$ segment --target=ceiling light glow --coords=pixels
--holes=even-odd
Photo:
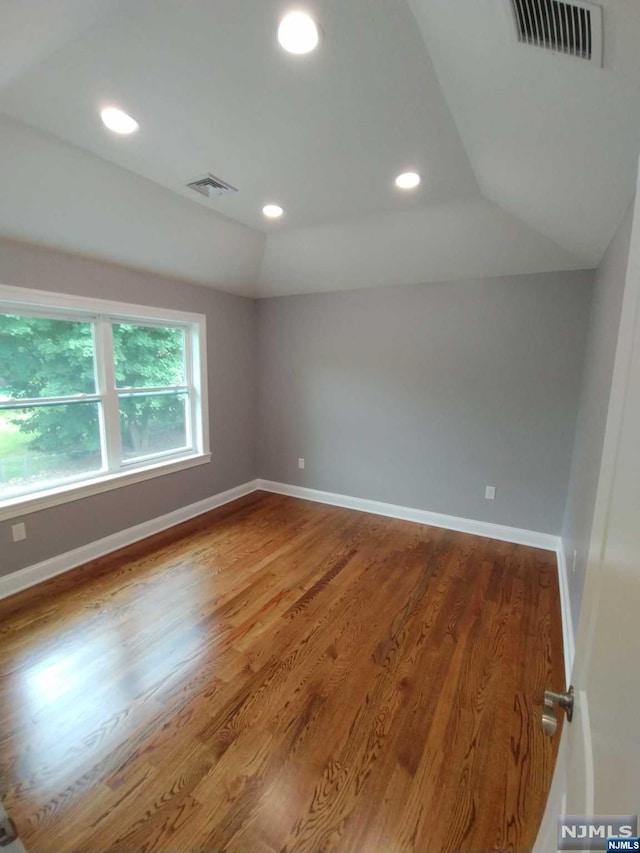
[[[401,174],[396,178],[395,183],[397,187],[404,190],[408,190],[416,188],[421,183],[421,178],[419,174],[414,172],[407,172]]]
[[[276,219],[282,216],[284,211],[282,207],[276,204],[268,204],[263,207],[263,213],[265,217],[272,219]]]
[[[102,120],[106,127],[112,131],[119,134],[126,135],[133,133],[139,129],[139,123],[129,115],[116,107],[105,107],[100,114]]]
[[[319,41],[319,30],[314,20],[307,13],[300,11],[291,11],[281,20],[278,30],[278,39],[281,46],[288,52],[300,55],[308,53],[315,49]]]

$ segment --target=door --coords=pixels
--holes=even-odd
[[[25,853],[25,849],[19,839],[16,840],[9,843],[2,843],[7,840],[4,830],[5,826],[3,822],[6,820],[7,816],[6,812],[3,807],[0,801],[0,850],[4,853]]]
[[[574,722],[564,724],[556,769],[547,807],[535,848],[536,853],[548,853],[556,848],[556,822],[559,814],[636,815],[640,809],[640,313],[640,187],[637,194],[625,291],[585,585],[572,679],[577,694]]]

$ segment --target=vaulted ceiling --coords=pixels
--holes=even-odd
[[[582,268],[597,265],[632,196],[640,141],[640,5],[633,0],[605,0],[603,66],[517,43],[509,0],[312,0],[304,5],[322,27],[319,49],[305,57],[286,54],[275,40],[278,22],[292,4],[277,0],[23,0],[0,6],[0,235],[44,244],[255,296]],[[116,104],[138,119],[140,131],[129,137],[114,136],[100,123],[99,110],[106,104]],[[186,183],[211,172],[239,190],[214,200],[196,194]],[[396,190],[393,177],[409,168],[422,174],[421,187],[407,194]],[[268,201],[281,204],[286,214],[276,222],[265,221],[260,210]]]

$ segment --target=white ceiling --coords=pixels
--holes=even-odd
[[[41,244],[222,288],[242,295],[255,296],[264,249],[264,234],[209,212],[153,183],[72,146],[0,116],[0,235]]]
[[[581,262],[553,241],[530,228],[517,218],[478,195],[469,199],[407,211],[393,211],[386,214],[274,234],[267,241],[261,273],[261,294],[265,296],[294,293],[361,288],[377,284],[411,284],[429,281],[442,281],[581,268]]]
[[[307,57],[295,57],[281,50],[274,36],[283,10],[283,0],[130,0],[65,47],[21,75],[0,93],[0,110],[88,150],[254,228],[266,228],[261,207],[273,199],[286,209],[285,227],[298,227],[416,204],[430,203],[477,194],[478,188],[455,125],[439,87],[418,28],[405,0],[316,0],[311,4],[324,32],[321,50]],[[98,104],[118,103],[138,120],[142,130],[125,140],[105,131],[98,116]],[[184,185],[209,171],[238,188],[238,194],[210,202]],[[416,197],[399,199],[392,178],[410,166],[429,175]]]
[[[270,295],[596,266],[631,197],[640,139],[640,5],[634,0],[607,0],[604,69],[516,44],[505,0],[315,0],[307,3],[324,33],[319,50],[307,57],[285,55],[274,39],[278,21],[291,4],[279,0],[0,0],[0,235],[33,241],[177,276],[247,295]],[[104,129],[97,113],[107,102],[123,107],[141,123],[139,134],[118,138]],[[239,188],[238,194],[210,202],[185,187],[186,182],[209,171]],[[411,167],[423,173],[422,186],[406,195],[393,188],[394,175]],[[284,219],[267,224],[259,211],[270,200],[283,204]]]
[[[561,244],[591,267],[598,264],[633,195],[640,143],[640,3],[635,0],[599,0],[604,9],[604,67],[517,43],[513,33],[513,24],[502,0],[410,0],[482,191],[486,197]]]

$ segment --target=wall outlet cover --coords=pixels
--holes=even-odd
[[[11,526],[13,542],[17,542],[22,541],[26,539],[26,528],[25,523],[16,523]]]

